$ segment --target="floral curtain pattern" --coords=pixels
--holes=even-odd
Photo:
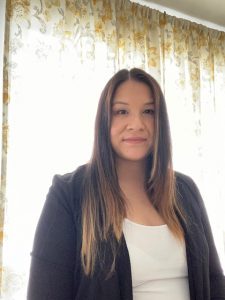
[[[223,219],[225,192],[223,180],[225,173],[225,162],[223,158],[225,151],[225,142],[223,138],[225,125],[224,117],[225,109],[224,99],[225,89],[225,33],[167,15],[127,0],[7,0],[7,6],[4,61],[3,132],[2,167],[1,173],[2,181],[0,219],[0,232],[2,256],[0,261],[2,274],[1,293],[4,300],[14,300],[25,299],[27,279],[29,268],[29,253],[32,248],[34,229],[52,176],[57,172],[64,173],[73,169],[71,164],[78,165],[87,160],[91,152],[93,123],[99,94],[109,77],[118,69],[125,68],[140,67],[152,74],[160,83],[165,94],[168,106],[173,142],[175,168],[191,175],[199,183],[205,199],[210,216],[214,222],[215,236],[222,260],[224,257],[223,233],[225,229]]]

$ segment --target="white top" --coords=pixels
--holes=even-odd
[[[123,225],[123,231],[128,249],[131,265],[133,293],[133,300],[190,300],[186,256],[185,243],[177,240],[166,225],[154,226],[147,226],[135,223],[125,218]]]

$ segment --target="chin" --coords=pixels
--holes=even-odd
[[[129,155],[131,156],[125,155],[127,156],[119,156],[118,158],[121,160],[125,161],[129,162],[127,161],[134,162],[142,162],[146,160],[147,160],[148,155],[140,156],[133,156]]]
[[[140,162],[146,161],[149,156],[151,152],[148,148],[148,150],[146,149],[144,150],[143,148],[143,151],[115,151],[115,152],[117,159],[121,161]]]

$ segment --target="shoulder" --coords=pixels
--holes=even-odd
[[[176,189],[177,197],[179,202],[185,210],[186,210],[198,213],[201,211],[204,206],[203,200],[198,187],[193,179],[189,176],[176,171],[175,174],[176,185]]]
[[[72,172],[61,175],[60,174],[56,174],[53,179],[53,185],[56,184],[69,187],[73,189],[74,188],[80,188],[85,178],[85,173],[87,168],[87,164],[80,166]]]
[[[193,194],[194,196],[196,193],[199,194],[199,190],[194,180],[189,176],[179,172],[175,171],[175,174],[176,186],[178,190],[182,190],[187,193],[188,192]]]
[[[194,186],[196,186],[196,185],[192,178],[189,176],[180,172],[176,171],[174,172],[175,174],[176,182],[178,185],[182,185],[190,188]]]
[[[51,201],[53,201],[65,209],[69,212],[79,212],[81,208],[81,203],[84,187],[84,182],[86,170],[86,165],[82,165],[72,172],[68,173],[62,175],[56,174],[53,178],[52,184],[49,190],[48,196],[47,198]]]

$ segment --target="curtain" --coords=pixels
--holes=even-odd
[[[165,94],[168,107],[173,143],[173,152],[175,169],[191,175],[199,185],[205,200],[221,260],[224,264],[224,231],[225,191],[223,179],[225,175],[225,143],[224,138],[225,120],[224,116],[225,112],[224,96],[225,92],[225,33],[210,29],[201,25],[180,19],[127,0],[7,0],[4,53],[3,108],[3,116],[2,179],[2,199],[0,208],[1,244],[2,256],[0,260],[2,276],[1,291],[3,299],[10,300],[25,299],[29,265],[35,227],[54,173],[67,173],[88,160],[91,154],[94,119],[99,95],[107,80],[119,69],[137,67],[143,68],[158,80]]]

